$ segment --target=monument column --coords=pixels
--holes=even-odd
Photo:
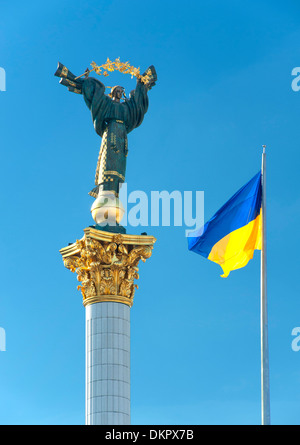
[[[86,425],[130,425],[130,310],[137,285],[133,281],[139,278],[138,269],[138,264],[140,260],[144,261],[151,256],[155,238],[151,236],[118,234],[103,231],[89,227],[84,230],[84,238],[60,250],[65,266],[73,272],[77,272],[77,278],[80,283],[78,288],[82,293],[86,314]]]
[[[86,424],[119,425],[130,423],[130,311],[137,286],[134,281],[139,278],[138,271],[138,264],[140,260],[144,261],[151,256],[155,238],[147,235],[127,235],[125,227],[120,225],[125,210],[119,198],[120,189],[125,180],[128,150],[128,141],[127,134],[140,126],[148,109],[148,91],[156,84],[157,78],[156,70],[152,64],[141,76],[140,69],[118,59],[111,61],[108,57],[106,63],[99,66],[92,62],[92,69],[86,69],[83,74],[76,76],[64,65],[60,62],[54,75],[60,78],[60,83],[67,87],[69,91],[83,96],[85,102],[90,111],[95,131],[102,139],[96,170],[94,187],[89,193],[95,200],[91,208],[92,216],[96,224],[85,229],[83,238],[60,250],[65,266],[76,274],[86,310]],[[123,86],[117,85],[110,87],[110,94],[106,95],[106,87],[101,81],[88,75],[92,72],[105,76],[113,70],[136,77],[136,87],[127,99]]]

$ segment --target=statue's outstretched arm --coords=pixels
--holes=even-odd
[[[149,90],[154,86],[155,86],[157,79],[157,74],[154,66],[152,64],[145,72],[143,75],[143,76],[147,75],[148,80],[146,84],[145,84],[148,90]]]
[[[58,67],[54,75],[58,77],[61,77],[60,83],[65,86],[67,86],[69,91],[79,94],[82,94],[82,90],[83,80],[82,78],[76,78],[76,76],[67,69],[64,65],[59,62]]]

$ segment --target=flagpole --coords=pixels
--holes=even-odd
[[[261,419],[262,425],[270,425],[270,394],[269,371],[269,361],[268,338],[268,327],[267,304],[267,279],[266,256],[267,245],[266,242],[266,154],[265,145],[263,145],[262,162],[262,237],[261,260],[261,303],[260,301],[261,309]]]

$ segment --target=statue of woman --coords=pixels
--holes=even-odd
[[[55,76],[61,77],[60,83],[68,87],[69,91],[82,94],[87,105],[91,112],[95,130],[102,139],[96,172],[95,183],[96,187],[88,193],[96,198],[100,192],[105,191],[113,192],[118,197],[120,185],[125,181],[126,161],[128,150],[127,134],[139,126],[142,122],[148,108],[148,97],[147,93],[155,84],[157,77],[154,66],[150,66],[146,72],[148,81],[145,85],[141,80],[137,80],[136,88],[130,94],[129,100],[126,97],[122,103],[121,100],[124,93],[124,88],[118,85],[112,88],[109,95],[105,95],[105,87],[103,83],[96,79],[86,75],[84,79],[75,77],[65,66],[59,63]]]

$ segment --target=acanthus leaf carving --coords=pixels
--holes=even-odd
[[[138,264],[141,259],[144,262],[152,255],[152,245],[129,245],[124,242],[124,238],[121,234],[113,235],[111,242],[105,241],[101,241],[91,238],[85,238],[76,241],[77,254],[64,258],[64,263],[65,267],[72,271],[77,273],[77,278],[80,283],[77,288],[82,291],[83,300],[93,297],[103,296],[107,297],[111,296],[115,298],[119,296],[123,297],[132,305],[134,295],[135,291],[138,287],[134,280],[139,279],[138,268]]]

